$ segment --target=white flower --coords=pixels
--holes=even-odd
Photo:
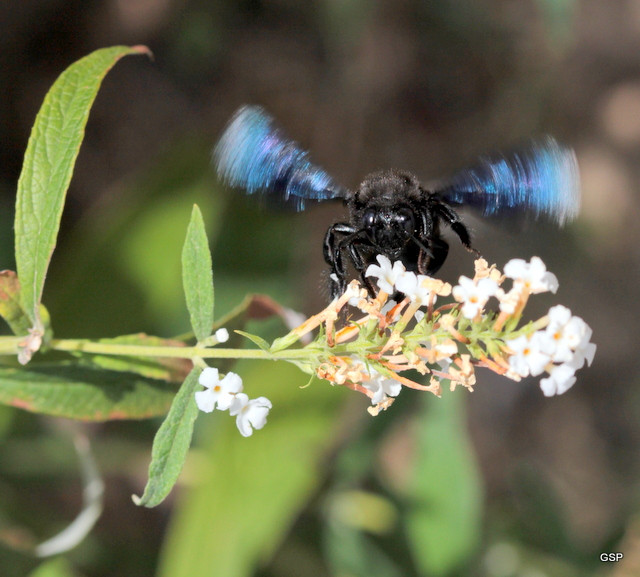
[[[565,362],[569,361],[573,358],[576,347],[576,330],[580,327],[577,327],[575,322],[571,322],[573,318],[569,309],[561,305],[558,305],[551,308],[548,313],[549,323],[543,334],[543,347],[546,353],[556,362]]]
[[[556,365],[552,368],[548,377],[541,379],[540,386],[545,396],[550,396],[562,394],[571,388],[576,381],[575,372],[575,368],[566,363],[560,365]]]
[[[540,386],[545,396],[550,396],[562,394],[571,388],[576,382],[575,371],[583,366],[585,362],[591,365],[596,351],[596,345],[589,342],[592,333],[591,329],[580,317],[572,316],[571,310],[561,305],[550,308],[548,315],[549,322],[546,329],[538,331],[529,337],[523,336],[506,343],[514,353],[509,359],[509,363],[514,372],[522,376],[536,375],[547,369],[550,375],[540,380]]]
[[[387,396],[396,397],[401,392],[402,386],[398,381],[383,376],[374,369],[368,369],[370,375],[370,379],[361,383],[365,388],[373,392],[371,399],[372,404],[377,404],[385,400]]]
[[[520,284],[516,284],[512,289],[507,292],[501,289],[497,289],[496,296],[499,300],[499,308],[501,312],[511,315],[515,313],[516,309],[522,298],[522,290],[523,286]]]
[[[587,342],[582,344],[575,350],[572,358],[565,363],[566,364],[572,367],[576,370],[582,368],[586,362],[590,366],[593,361],[597,346],[593,343]]]
[[[506,341],[507,346],[513,351],[513,355],[509,359],[509,363],[512,370],[521,376],[525,377],[530,375],[535,376],[542,374],[546,366],[550,361],[550,357],[542,351],[541,333],[537,332],[528,337],[524,335],[512,340]]]
[[[201,373],[199,379],[199,383],[205,387],[204,391],[195,392],[195,398],[198,408],[204,412],[211,413],[216,406],[220,410],[227,410],[230,406],[235,396],[242,391],[243,387],[242,380],[239,375],[232,372],[227,373],[224,378],[220,380],[217,368],[207,367]]]
[[[586,362],[590,367],[593,361],[597,347],[594,343],[589,342],[582,347],[576,350],[574,357],[569,363],[571,365],[577,368],[581,368]]]
[[[557,305],[548,310],[548,315],[549,321],[549,326],[562,326],[566,325],[568,321],[572,318],[571,310],[566,307],[562,305]]]
[[[573,316],[568,308],[558,304],[551,308],[548,313],[549,323],[543,334],[543,348],[553,361],[569,363],[576,368],[580,368],[586,360],[591,365],[596,349],[595,344],[589,342],[592,334],[592,330],[581,317]]]
[[[452,289],[452,294],[456,301],[464,303],[461,310],[462,315],[466,318],[471,319],[475,318],[482,310],[488,299],[496,294],[498,290],[498,283],[489,278],[482,278],[477,283],[465,276],[459,276],[459,284]]]
[[[569,346],[574,350],[579,350],[585,347],[589,342],[592,334],[592,330],[581,317],[573,316],[567,323],[565,327],[566,338]]]
[[[568,308],[561,305],[558,305],[551,308],[548,313],[549,323],[543,333],[542,344],[545,353],[549,355],[552,360],[558,362],[566,362],[571,360],[574,355],[574,348],[570,345],[569,340],[570,331],[567,331],[567,323],[572,319],[571,312]]]
[[[215,332],[214,336],[217,342],[220,343],[224,343],[228,341],[229,339],[229,334],[227,329],[225,328],[220,328]]]
[[[412,272],[404,272],[396,281],[395,285],[398,291],[402,292],[405,296],[409,298],[411,302],[420,306],[427,304],[431,290],[425,286],[429,277],[424,275],[417,275]]]
[[[523,284],[532,295],[549,291],[555,293],[558,287],[558,281],[556,276],[552,273],[547,271],[544,262],[538,257],[534,256],[529,263],[521,259],[513,259],[506,263],[504,270],[505,276]]]
[[[246,394],[242,393],[237,393],[234,398],[230,408],[230,416],[236,416],[236,424],[241,434],[245,437],[251,436],[254,430],[262,429],[266,423],[269,411],[272,407],[271,401],[264,397],[260,397],[250,400]]]
[[[380,289],[388,294],[393,294],[395,291],[394,287],[398,279],[407,271],[401,261],[397,261],[392,264],[386,256],[382,255],[377,255],[376,259],[380,266],[373,264],[369,265],[364,275],[378,278],[377,284]]]

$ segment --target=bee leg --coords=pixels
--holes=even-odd
[[[433,238],[430,242],[430,254],[421,251],[418,261],[418,272],[421,274],[433,275],[440,269],[447,257],[449,250],[449,244],[441,238]]]
[[[450,207],[444,202],[440,201],[435,206],[435,211],[438,217],[442,218],[451,228],[458,237],[465,248],[479,257],[480,255],[479,251],[472,247],[471,242],[470,234],[467,228],[462,221],[459,215]]]
[[[365,286],[371,297],[376,297],[376,292],[370,278],[365,276],[366,270],[368,267],[358,249],[358,245],[362,244],[362,239],[358,238],[363,232],[359,231],[341,241],[340,245],[344,245],[348,250],[354,266],[360,277],[362,284]]]
[[[342,253],[345,238],[338,240],[337,235],[352,235],[357,232],[355,228],[347,223],[334,223],[326,232],[323,244],[323,253],[325,261],[330,267],[330,284],[331,298],[333,299],[342,294],[346,288],[346,270],[343,259]]]
[[[419,250],[417,261],[417,272],[420,274],[433,274],[441,267],[447,257],[449,246],[439,235],[439,217],[438,208],[441,202],[438,202],[434,205],[430,205],[430,212],[421,214],[419,233],[419,237],[414,239],[415,244],[418,246]]]

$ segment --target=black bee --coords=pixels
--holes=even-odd
[[[331,270],[331,296],[335,297],[343,292],[347,283],[347,256],[372,296],[376,291],[364,272],[378,254],[384,255],[392,261],[400,260],[408,270],[431,275],[441,267],[448,255],[448,245],[441,235],[441,225],[448,225],[468,250],[477,253],[472,247],[469,231],[454,208],[458,205],[475,206],[485,215],[495,215],[515,211],[527,211],[536,216],[546,214],[561,224],[577,215],[579,207],[579,179],[575,154],[549,137],[520,153],[481,160],[476,168],[465,170],[429,191],[411,173],[395,170],[385,170],[368,175],[354,192],[341,187],[323,170],[310,162],[307,153],[278,129],[271,118],[260,107],[244,106],[235,113],[214,151],[214,162],[219,176],[226,184],[243,189],[249,194],[260,193],[271,203],[303,211],[309,202],[341,199],[349,210],[349,221],[335,223],[329,227],[323,243],[324,257]]]

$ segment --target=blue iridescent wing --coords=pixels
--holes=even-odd
[[[532,213],[536,216],[545,215],[560,224],[577,217],[580,206],[580,187],[577,160],[573,151],[560,145],[550,136],[540,142],[534,143],[527,151],[484,160],[475,168],[462,171],[435,191],[448,202],[477,207],[487,216],[504,214],[515,211]]]
[[[319,201],[345,197],[346,190],[338,186],[325,171],[311,163],[308,157],[308,153],[287,137],[275,126],[272,118],[261,107],[251,106],[242,106],[234,115],[214,150],[213,161],[220,179],[227,185],[243,189],[249,194],[257,193],[263,195],[269,204],[299,211],[305,209],[305,202],[309,200]]]

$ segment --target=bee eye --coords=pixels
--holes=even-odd
[[[362,222],[363,228],[367,229],[371,229],[374,225],[376,220],[376,210],[371,208],[366,210],[363,216]]]
[[[415,229],[415,223],[414,218],[413,211],[408,208],[401,208],[395,213],[394,218],[397,227],[403,231],[408,235],[414,234]]]

